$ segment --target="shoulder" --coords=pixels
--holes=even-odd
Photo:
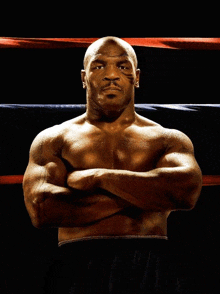
[[[42,130],[35,138],[33,142],[34,145],[43,144],[58,144],[60,142],[61,143],[66,133],[73,129],[77,127],[77,125],[82,124],[83,122],[83,118],[84,117],[80,116],[64,122],[58,125],[55,125],[46,129]]]
[[[166,143],[167,149],[175,149],[182,152],[193,153],[194,151],[193,143],[187,135],[181,131],[174,129],[163,128],[164,130],[164,136]]]
[[[40,147],[52,145],[60,139],[61,139],[62,135],[60,126],[58,125],[56,125],[45,129],[38,134],[34,139],[31,146],[31,149],[38,147]]]
[[[30,152],[31,154],[40,152],[41,154],[43,150],[45,150],[44,151],[57,153],[61,151],[63,147],[65,135],[71,130],[75,130],[73,129],[76,128],[78,124],[82,123],[82,118],[81,116],[64,122],[58,125],[55,125],[46,129],[42,130],[34,139],[31,145]]]
[[[30,150],[30,162],[34,162],[39,164],[43,166],[46,159],[47,158],[52,158],[50,157],[59,153],[59,149],[62,143],[62,137],[60,133],[60,129],[59,126],[53,126],[42,131],[35,137],[31,145]]]
[[[137,115],[137,122],[139,126],[143,127],[146,131],[146,133],[150,133],[152,137],[154,137],[163,142],[164,148],[167,149],[173,148],[185,150],[189,152],[193,152],[193,145],[190,139],[187,135],[180,131],[175,129],[171,129],[164,127],[161,125],[153,121],[139,115]]]

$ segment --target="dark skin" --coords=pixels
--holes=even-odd
[[[192,209],[195,205],[200,194],[202,182],[202,175],[194,156],[193,146],[189,138],[180,131],[163,128],[162,126],[135,113],[134,106],[134,99],[135,87],[139,87],[140,72],[136,67],[136,61],[132,51],[120,39],[104,38],[92,45],[92,50],[88,50],[85,59],[85,67],[82,71],[82,78],[83,86],[87,92],[87,110],[85,114],[59,125],[43,131],[35,139],[31,147],[29,164],[25,173],[23,185],[26,206],[34,226],[39,227],[59,227],[59,241],[91,236],[118,236],[129,235],[150,236],[154,235],[161,236],[167,236],[167,219],[171,211]]]

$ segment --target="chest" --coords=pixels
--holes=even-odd
[[[83,133],[77,134],[71,134],[66,140],[65,146],[63,150],[63,158],[69,162],[73,169],[105,168],[116,169],[123,169],[135,171],[146,171],[154,168],[161,155],[163,149],[160,140],[148,134],[136,132],[123,132],[115,134],[110,134],[102,132],[93,132]]]

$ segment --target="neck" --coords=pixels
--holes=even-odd
[[[101,128],[104,128],[110,131],[111,130],[115,130],[121,129],[130,125],[135,121],[135,117],[136,117],[135,111],[134,102],[131,100],[127,106],[122,109],[118,110],[103,110],[96,106],[91,103],[87,103],[87,105],[86,118],[88,122]]]

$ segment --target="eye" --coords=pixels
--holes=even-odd
[[[95,66],[95,69],[103,69],[105,67],[102,65],[98,65],[100,66]]]
[[[126,64],[128,63],[124,64],[126,63],[122,64],[119,64],[118,67],[120,70],[125,71],[126,69],[126,71],[131,69],[131,68],[130,64]]]
[[[128,67],[123,65],[121,65],[117,67],[120,68],[118,69],[124,70],[128,69]]]

